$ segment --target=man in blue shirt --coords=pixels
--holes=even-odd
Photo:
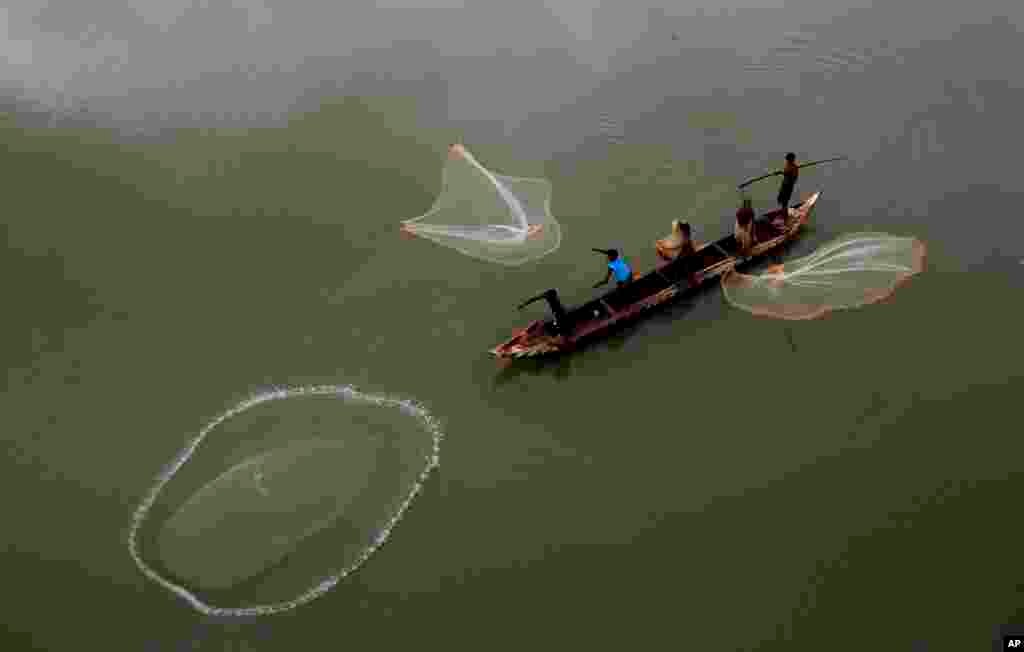
[[[633,273],[630,267],[623,257],[620,256],[617,250],[613,249],[608,250],[596,249],[592,249],[596,252],[601,253],[606,255],[608,259],[608,269],[606,277],[601,281],[592,286],[596,288],[608,283],[614,274],[618,286],[620,287],[626,284],[632,279]]]

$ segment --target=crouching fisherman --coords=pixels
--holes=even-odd
[[[608,262],[607,266],[608,270],[604,279],[593,286],[595,288],[599,287],[608,283],[614,275],[618,287],[620,287],[628,283],[634,276],[632,269],[623,257],[614,249],[605,250],[593,248],[593,251],[607,255]]]
[[[737,211],[734,232],[740,255],[749,255],[751,249],[755,243],[755,223],[754,225],[755,214],[752,205],[752,200],[747,197],[743,197],[741,208]]]
[[[669,261],[692,254],[696,251],[696,246],[691,237],[691,228],[688,223],[673,219],[672,226],[672,233],[667,237],[656,241],[655,246],[658,257],[665,261]]]

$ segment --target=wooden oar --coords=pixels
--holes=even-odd
[[[783,174],[783,170],[779,170],[751,179],[739,185],[737,189],[742,189],[758,181]],[[798,168],[802,168],[829,162],[841,160],[845,160],[849,157],[841,156],[832,158],[815,161],[799,165]]]

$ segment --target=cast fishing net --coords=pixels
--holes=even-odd
[[[483,261],[513,266],[536,260],[556,250],[561,242],[561,227],[550,212],[551,183],[545,179],[513,177],[494,173],[483,167],[466,148],[460,145],[451,145],[442,175],[442,189],[430,210],[422,216],[403,221],[402,232],[421,237]]]
[[[360,566],[384,543],[437,463],[442,435],[437,421],[421,406],[408,400],[364,394],[346,385],[278,389],[243,401],[209,423],[160,476],[136,512],[128,542],[131,555],[146,576],[205,614],[223,616],[263,615],[292,609],[323,594]]]
[[[773,267],[763,275],[748,275],[733,271],[722,278],[723,295],[734,306],[759,316],[791,320],[802,320],[819,318],[834,310],[851,309],[883,300],[892,295],[901,284],[924,269],[926,246],[916,238],[895,236],[883,233],[854,233],[842,236],[826,244],[810,255]]]

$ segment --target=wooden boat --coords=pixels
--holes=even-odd
[[[757,243],[745,257],[739,254],[736,240],[733,234],[702,246],[693,255],[661,265],[644,275],[593,300],[568,311],[561,303],[556,290],[551,289],[523,303],[519,309],[542,299],[548,303],[553,317],[534,321],[524,328],[515,332],[512,338],[493,348],[489,353],[498,358],[521,358],[551,355],[571,351],[584,342],[607,333],[614,327],[637,317],[652,308],[697,291],[709,282],[743,264],[761,257],[785,243],[798,237],[802,226],[807,223],[821,194],[817,192],[784,213],[781,208],[764,214],[755,221]]]

